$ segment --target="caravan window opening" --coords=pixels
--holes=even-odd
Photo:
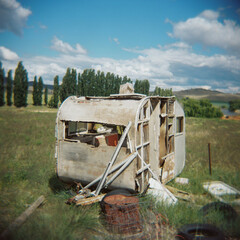
[[[88,123],[84,122],[74,122],[72,121],[68,123],[68,136],[77,135],[83,133],[87,133],[88,131]]]
[[[65,140],[68,141],[81,143],[85,143],[94,146],[92,147],[107,146],[117,146],[119,140],[125,128],[125,126],[121,126],[109,124],[90,122],[70,121],[66,121],[65,124]],[[127,138],[126,138],[122,146],[127,148]]]
[[[183,128],[184,124],[183,126],[184,119],[182,115],[181,117],[176,117],[176,134],[180,134],[183,133],[184,129]]]

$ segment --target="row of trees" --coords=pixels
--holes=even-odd
[[[59,101],[63,102],[67,97],[72,95],[83,96],[108,96],[111,94],[115,94],[119,93],[120,85],[128,82],[132,83],[131,79],[126,76],[122,77],[108,72],[105,76],[105,73],[100,71],[95,72],[95,69],[85,69],[82,74],[78,73],[78,76],[76,69],[67,68],[66,74],[64,75],[61,86],[59,83],[59,77],[56,75],[54,79],[53,94],[49,102],[48,99],[48,90],[45,86],[44,97],[44,104],[57,109]],[[9,70],[6,83],[7,101],[7,105],[12,106],[12,91],[14,95],[14,105],[17,107],[27,106],[28,84],[28,79],[27,72],[22,63],[20,61],[15,71],[14,79],[12,81],[12,71]],[[193,99],[183,99],[182,101],[186,116],[199,117],[221,117],[222,115],[221,111],[213,106],[208,100],[202,100],[198,101]],[[37,106],[42,105],[43,90],[44,86],[42,77],[39,77],[37,82],[37,76],[35,76],[33,83],[33,105]],[[134,92],[149,95],[150,84],[148,80],[136,80],[134,86]],[[5,89],[4,82],[5,77],[1,62],[0,63],[0,106],[5,104],[5,98],[4,93]],[[152,95],[167,96],[172,96],[172,89],[163,89],[156,87]]]
[[[159,87],[155,87],[155,89],[153,93],[154,96],[172,96],[173,95],[172,88],[168,89],[164,89]]]
[[[66,73],[62,79],[62,83],[59,87],[59,77],[55,76],[54,80],[53,95],[48,103],[48,89],[45,87],[44,96],[44,103],[50,107],[58,108],[58,101],[63,102],[67,97],[72,95],[83,96],[108,96],[111,94],[115,94],[119,93],[120,85],[128,82],[132,83],[132,80],[126,76],[122,77],[109,72],[106,74],[100,71],[95,72],[95,69],[86,69],[80,74],[74,69],[67,68]],[[14,105],[18,107],[27,106],[28,81],[27,72],[22,63],[23,62],[19,62],[15,72],[14,80],[12,80],[12,73],[11,69],[8,73],[6,89],[7,89],[7,105],[11,106],[12,92],[14,92]],[[35,75],[33,83],[33,105],[37,106],[42,105],[42,99],[44,84],[41,76],[37,79]],[[136,79],[134,86],[134,92],[142,94],[149,95],[150,85],[149,80],[140,80]],[[4,99],[4,70],[0,61],[0,106],[5,104]],[[172,89],[163,89],[156,87],[153,93],[154,95],[165,96],[172,96]]]
[[[185,114],[188,117],[199,117],[214,118],[218,118],[223,116],[223,114],[220,109],[213,106],[209,100],[205,99],[201,100],[197,100],[188,98],[184,98],[183,100],[182,98],[182,102]]]
[[[105,76],[105,73],[100,71],[96,73],[94,69],[85,69],[82,74],[78,73],[78,76],[75,69],[68,68],[63,78],[62,83],[59,94],[60,94],[60,101],[63,102],[65,98],[71,95],[84,96],[108,96],[111,94],[115,94],[119,92],[120,85],[128,82],[132,83],[131,79],[125,76],[123,78],[118,75],[113,75],[115,74],[108,72]]]
[[[119,93],[120,85],[124,84],[128,82],[132,83],[132,80],[126,76],[122,77],[109,72],[106,74],[100,71],[95,72],[95,69],[85,69],[82,74],[77,73],[76,69],[67,68],[67,70],[62,80],[62,83],[59,87],[59,77],[55,75],[53,90],[53,95],[48,103],[48,89],[45,87],[44,96],[44,103],[50,107],[58,108],[59,99],[61,103],[69,96],[73,95],[82,96],[108,96],[111,94],[115,94]],[[14,93],[14,105],[17,107],[27,106],[28,86],[28,79],[27,72],[22,63],[20,61],[15,71],[14,79],[12,79],[12,73],[11,69],[8,73],[6,88],[7,90],[7,105],[12,106],[12,93]],[[35,75],[33,83],[33,90],[32,94],[33,100],[33,105],[38,106],[42,105],[42,98],[44,85],[41,75],[38,79]],[[134,86],[136,93],[139,93],[149,95],[150,84],[148,80],[136,80]],[[4,81],[5,77],[1,62],[0,63],[0,106],[5,105],[5,90]]]
[[[7,75],[6,82],[6,87],[5,84],[5,75],[3,67],[2,69],[2,64],[0,61],[0,106],[3,106],[5,103],[5,91],[6,89],[6,93],[7,105],[10,106],[14,103],[15,107],[25,107],[27,106],[28,94],[28,76],[27,72],[22,63],[23,62],[19,62],[17,67],[15,71],[14,79],[12,79],[12,70],[9,70]],[[44,86],[42,78],[40,76],[38,81],[37,83],[37,78],[35,75],[33,85],[33,105],[42,105],[43,86]],[[44,97],[45,105],[47,105],[48,101],[48,91],[47,87],[45,88]],[[13,103],[12,101],[12,94],[13,95]]]
[[[17,107],[27,106],[28,85],[28,81],[27,72],[24,68],[22,64],[22,62],[19,62],[15,72],[14,80],[12,80],[12,71],[10,70],[8,71],[6,85],[7,103],[8,107],[12,105],[12,92],[14,95],[14,105]],[[0,61],[0,106],[3,106],[5,103],[5,83],[4,85],[5,75],[3,67],[2,69],[2,64]]]
[[[105,73],[100,71],[95,72],[95,69],[85,69],[82,74],[78,73],[78,76],[75,69],[68,68],[63,78],[61,86],[59,86],[59,78],[57,75],[54,79],[54,84],[53,95],[49,102],[49,107],[57,107],[58,99],[58,95],[61,102],[63,102],[67,97],[72,95],[83,96],[108,96],[111,94],[115,94],[119,93],[120,85],[124,84],[128,82],[132,83],[132,80],[126,76],[122,77],[109,72],[105,76]],[[149,95],[150,84],[148,80],[139,81],[141,80],[136,80],[134,87],[135,92],[138,93]]]

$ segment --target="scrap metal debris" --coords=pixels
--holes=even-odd
[[[158,181],[152,178],[151,177],[149,181],[150,185],[149,188],[147,192],[147,193],[151,194],[156,197],[157,202],[160,201],[161,201],[167,204],[168,205],[176,204],[178,200],[177,199],[173,194]]]
[[[207,191],[214,197],[220,201],[225,203],[229,203],[233,204],[240,205],[240,191],[235,188],[230,186],[223,182],[219,181],[213,181],[209,182],[205,182],[203,185],[204,189]]]

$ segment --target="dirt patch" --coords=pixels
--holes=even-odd
[[[240,115],[234,116],[228,116],[224,115],[226,116],[221,117],[221,119],[226,120],[240,120]]]

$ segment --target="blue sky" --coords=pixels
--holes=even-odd
[[[6,72],[10,69],[15,70],[18,61],[22,61],[28,72],[29,81],[33,81],[34,75],[42,76],[45,84],[52,84],[55,75],[59,75],[61,79],[65,73],[67,67],[76,68],[79,73],[88,68],[130,77],[133,81],[146,79],[150,81],[152,91],[157,86],[164,88],[173,88],[173,90],[179,90],[199,87],[226,92],[240,92],[240,0],[200,0],[196,1],[184,0],[74,0],[65,1],[61,0],[56,1],[46,0],[0,0],[0,59]]]

